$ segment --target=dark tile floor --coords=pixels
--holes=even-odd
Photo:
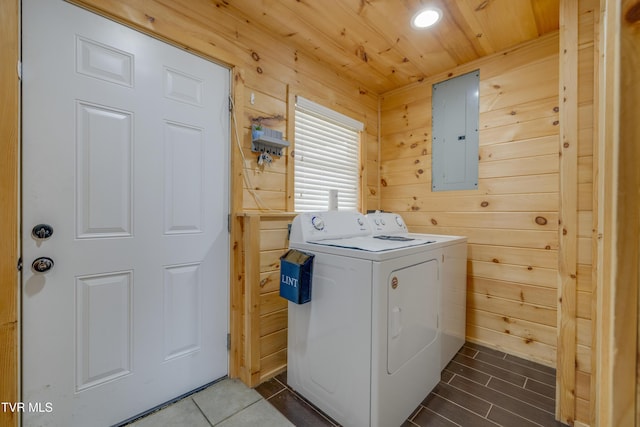
[[[428,426],[449,427],[457,426],[468,427],[498,426],[511,427],[541,426],[545,427],[564,426],[554,419],[555,397],[555,370],[514,356],[471,343],[466,343],[442,373],[442,380],[405,422],[402,427]],[[257,391],[296,426],[337,426],[339,425],[287,387],[286,372],[256,387]]]

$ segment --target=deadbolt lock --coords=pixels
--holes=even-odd
[[[35,238],[44,240],[49,238],[51,237],[53,233],[53,229],[50,225],[46,224],[37,224],[32,230],[32,234]]]

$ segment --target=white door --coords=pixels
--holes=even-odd
[[[90,426],[112,425],[227,374],[229,238],[227,228],[228,196],[229,70],[60,0],[23,0],[23,322],[23,425]],[[54,260],[53,268],[38,273],[31,263],[42,256]],[[49,224],[54,232],[49,238],[31,233],[36,224]]]

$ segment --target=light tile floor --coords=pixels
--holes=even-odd
[[[285,427],[294,426],[282,414],[254,390],[249,388],[237,379],[226,379],[212,385],[207,388],[156,411],[127,425],[129,427],[173,427],[177,426],[204,427],[218,426],[223,427],[238,427],[251,426],[272,427]]]

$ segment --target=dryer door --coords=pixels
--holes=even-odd
[[[387,286],[388,297],[387,352],[387,369],[389,374],[393,374],[418,353],[436,341],[438,334],[438,314],[439,298],[438,275],[438,264],[435,259],[393,271],[390,275]]]

